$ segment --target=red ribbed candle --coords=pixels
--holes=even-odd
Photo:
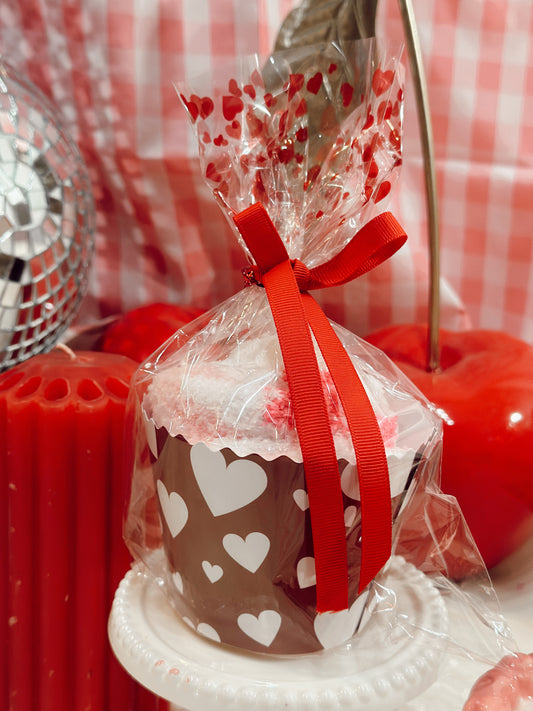
[[[158,700],[140,690],[115,661],[107,640],[107,620],[114,592],[129,566],[129,556],[122,540],[124,414],[130,379],[138,364],[123,356],[91,352],[72,353],[58,348],[50,353],[36,356],[0,375],[0,524],[2,528],[0,567],[4,574],[0,586],[0,707],[13,711],[125,711],[157,709]]]

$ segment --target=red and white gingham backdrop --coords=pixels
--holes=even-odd
[[[243,255],[200,176],[192,134],[171,82],[208,70],[223,57],[256,52],[268,54],[282,19],[295,3],[291,0],[4,0],[0,5],[0,53],[49,95],[84,154],[92,176],[98,212],[97,249],[89,295],[85,299],[79,319],[83,323],[155,300],[174,301],[208,307],[242,287]],[[533,5],[530,0],[414,0],[428,78],[435,136],[442,232],[442,324],[454,328],[473,326],[501,329],[533,342],[533,199],[533,61]],[[361,334],[392,322],[423,321],[426,317],[427,259],[423,172],[413,94],[408,83],[405,117],[403,173],[390,206],[409,232],[410,242],[389,262],[357,282],[323,295],[326,313]],[[401,24],[395,0],[380,2],[380,26],[388,36],[401,36]]]

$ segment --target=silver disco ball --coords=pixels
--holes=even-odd
[[[90,181],[86,167],[76,146],[58,120],[57,113],[44,95],[9,65],[0,60],[0,372],[37,353],[51,350],[76,313],[87,286],[88,272],[94,249],[94,209]]]

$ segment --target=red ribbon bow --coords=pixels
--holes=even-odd
[[[255,260],[254,275],[265,287],[278,335],[302,454],[310,510],[315,561],[318,612],[336,611],[348,608],[348,572],[344,513],[339,470],[322,384],[311,332],[315,338],[331,376],[347,420],[356,458],[361,500],[361,561],[359,592],[372,580],[390,557],[392,520],[388,467],[382,437],[373,408],[351,360],[327,318],[308,290],[343,284],[363,274],[387,259],[405,243],[406,235],[390,212],[379,215],[364,226],[344,249],[329,261],[311,270],[298,260],[290,260],[282,240],[263,206],[256,203],[233,217],[234,221]]]

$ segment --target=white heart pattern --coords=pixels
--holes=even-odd
[[[347,464],[344,469],[341,475],[341,487],[344,494],[351,499],[360,500],[360,493],[357,469],[355,465],[351,464]]]
[[[293,492],[293,497],[298,507],[303,511],[307,510],[309,507],[309,500],[308,495],[306,491],[302,489],[298,489]]]
[[[314,621],[314,629],[318,640],[324,649],[329,649],[348,641],[353,635],[364,609],[368,593],[369,592],[365,592],[357,598],[349,609],[336,612],[327,612],[317,614]]]
[[[414,450],[389,449],[387,452],[387,465],[388,469],[391,495],[393,497],[399,494],[403,491],[409,476],[414,457]],[[341,475],[341,488],[345,495],[355,500],[360,501],[360,491],[357,468],[354,464],[347,464]]]
[[[214,641],[219,642],[221,641],[219,635],[213,627],[206,623],[200,623],[197,627],[197,632],[202,635],[211,639]]]
[[[264,471],[260,465],[247,459],[240,459],[232,461],[227,467],[223,454],[219,451],[211,451],[204,443],[198,443],[192,446],[190,456],[193,472],[206,503],[214,516],[220,516],[242,508],[258,498],[267,487],[268,480]]]
[[[263,610],[257,617],[249,613],[240,614],[237,620],[238,625],[245,634],[249,637],[265,647],[269,647],[275,639],[281,625],[281,616],[276,610]]]
[[[174,584],[180,593],[183,594],[184,590],[182,577],[180,573],[176,571],[176,572],[173,573],[172,577]]]
[[[194,624],[188,617],[183,617],[182,619],[187,625],[200,634],[204,636],[209,638],[214,641],[219,642],[221,641],[219,635],[213,627],[206,623],[199,623],[196,628]]]
[[[270,548],[270,541],[267,536],[259,532],[252,532],[246,536],[246,540],[236,534],[228,534],[223,537],[223,546],[227,552],[237,563],[251,572],[255,573],[265,559]]]
[[[144,420],[145,431],[149,448],[154,457],[157,459],[158,455],[156,433],[155,428],[153,422],[145,417]]]
[[[164,484],[161,480],[157,480],[157,488],[160,504],[168,527],[173,538],[179,534],[185,525],[188,519],[188,510],[185,502],[181,496],[175,492],[171,492],[170,496]]]
[[[358,510],[356,506],[350,505],[345,509],[344,514],[345,528],[351,528],[356,519],[357,514]]]
[[[297,562],[297,575],[298,583],[301,589],[316,585],[316,576],[315,561],[314,557],[304,557]]]
[[[221,566],[211,564],[209,561],[205,560],[201,563],[205,574],[211,583],[215,583],[221,578],[223,574],[223,570]]]

